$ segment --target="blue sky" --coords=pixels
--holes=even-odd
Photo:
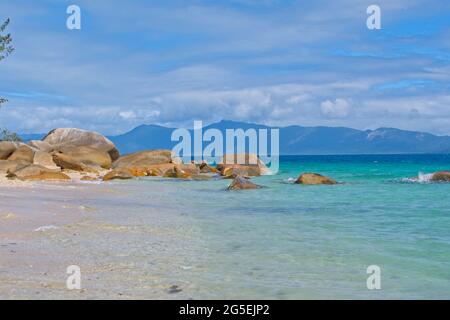
[[[209,122],[228,119],[276,125],[344,126],[362,129],[390,127],[431,132],[437,134],[450,134],[450,3],[446,1],[399,0],[395,1],[353,0],[320,1],[266,0],[198,1],[39,0],[1,0],[0,5],[0,19],[11,18],[10,28],[16,52],[0,64],[0,95],[10,100],[0,111],[0,126],[23,133],[46,132],[55,127],[77,127],[99,131],[106,134],[122,133],[142,123],[184,126],[192,126],[194,119]],[[66,7],[71,4],[79,4],[82,14],[82,30],[66,29]],[[366,26],[366,7],[375,3],[381,7],[382,30],[368,30]]]

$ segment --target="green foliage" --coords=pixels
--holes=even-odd
[[[0,133],[0,141],[7,141],[20,142],[22,141],[20,137],[15,133],[13,133],[11,132],[6,129],[2,129]]]
[[[0,57],[0,61],[4,59],[12,53],[14,49],[11,44],[12,40],[11,36],[10,34],[2,35],[1,33],[3,33],[8,25],[11,19],[7,19],[4,23],[0,25]]]
[[[7,19],[4,23],[0,25],[0,61],[4,59],[12,53],[14,49],[11,44],[12,40],[11,35],[9,34],[4,35],[2,34],[6,29],[11,19]],[[0,108],[3,103],[7,102],[7,99],[0,98]]]
[[[7,19],[4,23],[0,25],[0,61],[6,58],[12,53],[14,49],[11,44],[12,40],[11,35],[7,34],[3,35],[3,33],[6,29],[11,19]],[[15,133],[10,132],[6,129],[1,129],[0,134],[0,140],[13,141],[21,141],[20,137]],[[0,98],[0,108],[3,103],[7,102],[8,99]]]

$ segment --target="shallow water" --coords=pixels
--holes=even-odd
[[[55,186],[52,194],[58,196],[58,202],[46,210],[55,214],[45,224],[59,226],[40,232],[22,232],[14,249],[0,265],[0,297],[120,298],[279,299],[342,298],[346,299],[415,298],[450,298],[450,184],[434,183],[409,178],[450,168],[450,156],[419,156],[323,156],[283,157],[279,174],[254,178],[255,182],[266,187],[259,190],[225,191],[230,180],[198,181],[185,181],[150,178],[101,185],[89,184],[79,185],[70,190],[62,186]],[[330,176],[343,183],[329,186],[300,186],[290,182],[302,172],[316,172]],[[65,289],[65,267],[71,264],[79,265],[83,275],[83,291],[75,293]],[[366,267],[377,264],[381,269],[381,290],[368,290],[366,286]],[[31,203],[42,201],[50,194],[39,192]],[[74,221],[59,221],[58,216],[72,216]],[[174,285],[182,291],[175,293],[169,289]],[[2,245],[13,239],[9,236],[2,239]],[[27,267],[27,259],[33,261],[33,268]],[[0,254],[4,252],[11,247],[0,247]]]

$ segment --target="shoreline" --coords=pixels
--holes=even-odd
[[[153,222],[140,225],[122,220],[123,214],[107,203],[117,198],[123,197],[127,187],[121,184],[61,183],[16,183],[14,188],[0,184],[0,196],[4,204],[0,210],[0,299],[161,299],[188,298],[183,292],[174,297],[170,292],[170,288],[181,284],[174,281],[166,283],[168,277],[151,275],[137,263],[138,259],[125,250],[110,246],[110,242],[130,241],[136,237],[141,239],[131,246],[137,245],[143,240],[164,246],[161,250],[156,247],[144,249],[152,251],[152,256],[167,260],[167,265],[158,266],[169,269],[178,259],[170,257],[177,252],[173,245],[180,245],[180,237],[172,233],[170,229],[178,224],[177,218],[161,218],[156,210],[146,210]],[[80,265],[82,276],[82,289],[70,291],[66,287],[66,268],[71,265]],[[108,215],[119,217],[117,220],[109,219]],[[127,199],[134,198],[127,195]]]
[[[0,210],[0,299],[230,299],[234,298],[283,299],[323,299],[434,298],[447,295],[445,291],[446,280],[432,269],[438,266],[441,274],[447,263],[441,253],[448,245],[444,212],[449,212],[441,194],[448,192],[449,184],[398,183],[395,178],[409,176],[423,166],[419,162],[405,171],[402,165],[395,165],[398,171],[392,172],[392,163],[380,164],[369,161],[350,170],[346,163],[311,164],[306,167],[300,163],[283,163],[281,175],[255,177],[253,182],[267,186],[257,191],[226,192],[230,180],[224,179],[200,181],[155,177],[106,182],[77,181],[55,182],[4,180],[0,185],[0,196],[4,204]],[[350,182],[337,186],[304,187],[285,182],[287,178],[296,176],[298,168],[328,173],[339,180]],[[377,293],[367,291],[365,285],[367,264],[378,263],[387,271],[383,284],[386,289]],[[66,288],[66,267],[79,264],[82,274],[82,291],[71,291]],[[429,247],[422,239],[423,233],[442,239],[438,246]],[[405,263],[413,258],[418,268],[405,273]],[[429,172],[441,169],[442,162],[428,165]],[[433,291],[416,291],[421,286],[429,284]],[[429,201],[433,203],[434,215],[427,214]],[[410,282],[411,274],[418,275],[419,282]],[[380,235],[393,241],[379,242]],[[398,256],[397,252],[410,252],[405,257]],[[397,198],[388,198],[392,194],[398,194]]]

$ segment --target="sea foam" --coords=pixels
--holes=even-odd
[[[401,179],[402,182],[419,183],[428,183],[432,182],[433,173],[425,173],[419,172],[417,177],[409,178],[405,178]]]

